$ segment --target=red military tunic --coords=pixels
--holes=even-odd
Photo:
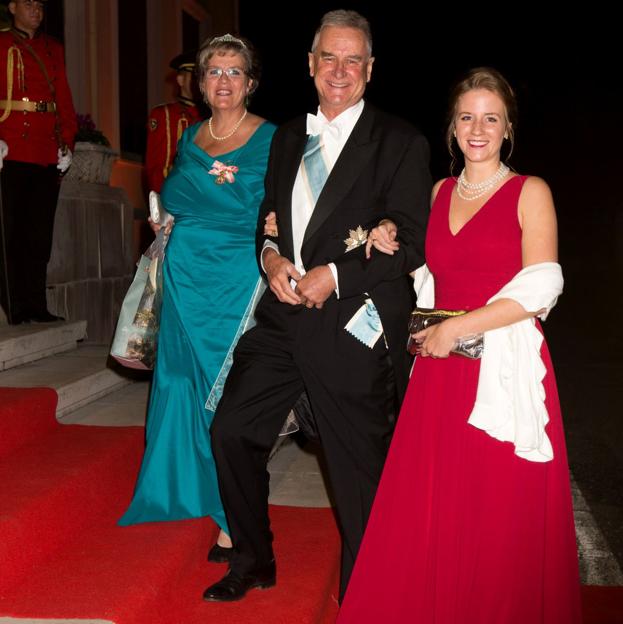
[[[48,103],[55,102],[58,118],[58,127],[61,142],[72,150],[77,129],[76,117],[65,69],[63,46],[57,41],[46,34],[37,34],[31,39],[19,30],[13,29],[0,33],[0,138],[6,142],[10,150],[6,159],[42,165],[57,164],[59,141],[56,135],[55,128],[57,117]],[[46,108],[45,112],[14,110],[24,100],[46,103],[40,108]],[[39,64],[25,46],[31,46],[43,63],[55,90],[55,97]],[[12,105],[7,100],[19,103]],[[7,115],[7,107],[12,109]]]
[[[145,160],[145,169],[149,190],[153,190],[159,193],[164,180],[167,176],[173,164],[177,149],[177,144],[185,129],[201,119],[198,109],[192,101],[180,97],[178,101],[157,106],[152,110],[149,116],[147,146]]]

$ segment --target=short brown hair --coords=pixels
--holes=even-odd
[[[261,74],[261,67],[258,55],[254,47],[249,40],[243,37],[234,36],[227,34],[226,35],[214,37],[207,40],[201,46],[197,55],[196,68],[199,84],[201,86],[206,74],[209,62],[214,55],[224,55],[228,53],[240,54],[244,60],[245,64],[244,70],[249,79],[251,79],[252,84],[247,97],[251,95],[258,87]]]

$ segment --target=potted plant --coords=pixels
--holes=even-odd
[[[110,148],[110,142],[98,128],[89,114],[77,114],[78,130],[75,136],[75,145],[72,164],[65,176],[66,180],[102,184],[109,184],[113,164],[118,154]]]

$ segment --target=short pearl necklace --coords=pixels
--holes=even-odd
[[[242,116],[234,126],[230,132],[223,136],[218,136],[213,133],[212,126],[212,117],[209,118],[208,123],[209,132],[212,138],[217,141],[223,141],[228,139],[234,135],[247,115],[247,111],[246,108]]]
[[[457,191],[460,198],[469,201],[477,199],[488,193],[501,181],[507,176],[510,170],[504,163],[501,162],[495,174],[483,181],[478,183],[472,183],[468,182],[465,176],[465,170],[464,168],[458,178]]]

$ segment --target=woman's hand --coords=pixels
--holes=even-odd
[[[160,230],[163,226],[159,223],[155,223],[149,216],[148,221],[149,225],[153,232],[157,235]],[[165,235],[169,236],[173,227],[174,223],[174,219],[172,217],[165,226]]]
[[[278,231],[276,215],[274,211],[268,213],[265,219],[264,231],[264,235],[274,237],[278,237]]]
[[[397,225],[390,220],[384,218],[377,227],[373,228],[368,237],[366,245],[366,257],[368,260],[371,256],[371,248],[373,247],[384,254],[393,255],[399,248],[399,242],[395,240],[397,235]]]
[[[424,357],[430,356],[434,358],[447,358],[459,338],[451,318],[447,320],[427,328],[417,333],[412,335],[412,337],[418,345],[418,354]]]
[[[160,230],[162,226],[158,223],[154,222],[151,217],[148,217],[148,221],[149,225],[153,232],[157,235]]]

